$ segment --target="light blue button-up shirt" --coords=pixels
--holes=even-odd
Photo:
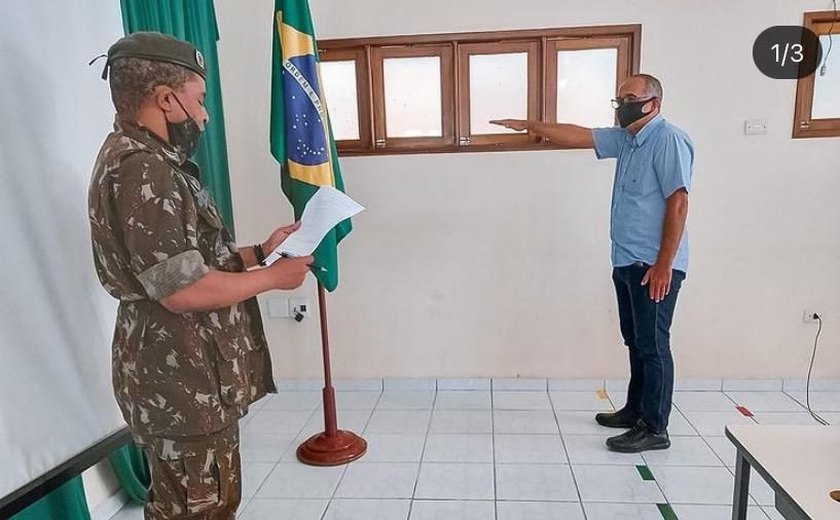
[[[611,207],[611,222],[612,262],[614,267],[626,266],[640,261],[651,265],[655,263],[660,248],[667,198],[681,188],[690,190],[694,152],[694,146],[687,134],[658,115],[644,126],[635,136],[623,128],[617,127],[593,129],[595,152],[599,159],[618,158],[617,162]],[[683,235],[673,263],[674,268],[687,273],[689,253],[687,229]]]

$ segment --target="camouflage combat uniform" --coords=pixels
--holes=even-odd
[[[248,405],[275,389],[268,350],[256,298],[220,310],[172,314],[158,301],[201,279],[210,270],[243,272],[244,263],[208,191],[198,182],[198,167],[167,143],[137,124],[119,121],[103,145],[96,162],[89,191],[89,213],[96,270],[103,287],[119,301],[112,352],[113,387],[119,407],[136,440],[148,453],[153,477],[152,490],[146,508],[147,519],[178,518],[213,519],[232,518],[240,499],[240,463],[238,449],[238,421],[247,411]]]

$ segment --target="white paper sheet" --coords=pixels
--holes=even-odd
[[[269,265],[278,259],[284,256],[294,257],[305,256],[312,254],[328,232],[341,222],[358,214],[365,208],[341,191],[329,186],[322,186],[309,200],[301,217],[301,225],[299,229],[288,237],[285,241],[266,257],[265,264]]]

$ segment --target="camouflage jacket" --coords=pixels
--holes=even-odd
[[[199,184],[198,167],[150,131],[120,120],[106,139],[96,161],[89,191],[89,217],[96,270],[101,284],[114,297],[120,300],[112,346],[112,379],[115,396],[124,418],[140,443],[151,442],[147,437],[179,437],[209,434],[230,426],[246,413],[249,404],[275,390],[270,357],[256,298],[210,312],[171,313],[158,301],[201,279],[210,270],[237,272],[245,270],[243,261],[208,191]]]

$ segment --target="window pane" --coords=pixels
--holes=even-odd
[[[559,51],[557,55],[557,121],[591,127],[614,126],[614,112],[611,107],[610,100],[615,97],[617,88],[616,83],[617,48],[567,51]]]
[[[840,34],[833,34],[833,48],[826,62],[824,53],[823,61],[827,64],[825,76],[820,75],[820,65],[815,74],[814,96],[812,108],[812,119],[840,118]],[[829,35],[821,35],[820,40],[825,54],[829,47]]]
[[[470,91],[470,134],[475,135],[484,134],[517,133],[512,130],[490,124],[488,120],[509,118],[528,119],[528,53],[515,53],[480,55],[471,55],[469,63]]]
[[[389,58],[384,60],[384,79],[386,122],[386,136],[391,138],[406,137],[442,136],[441,66],[439,56],[427,57]]]
[[[330,61],[321,63],[321,76],[324,83],[323,87],[335,140],[360,140],[356,64],[354,60],[348,61]]]

